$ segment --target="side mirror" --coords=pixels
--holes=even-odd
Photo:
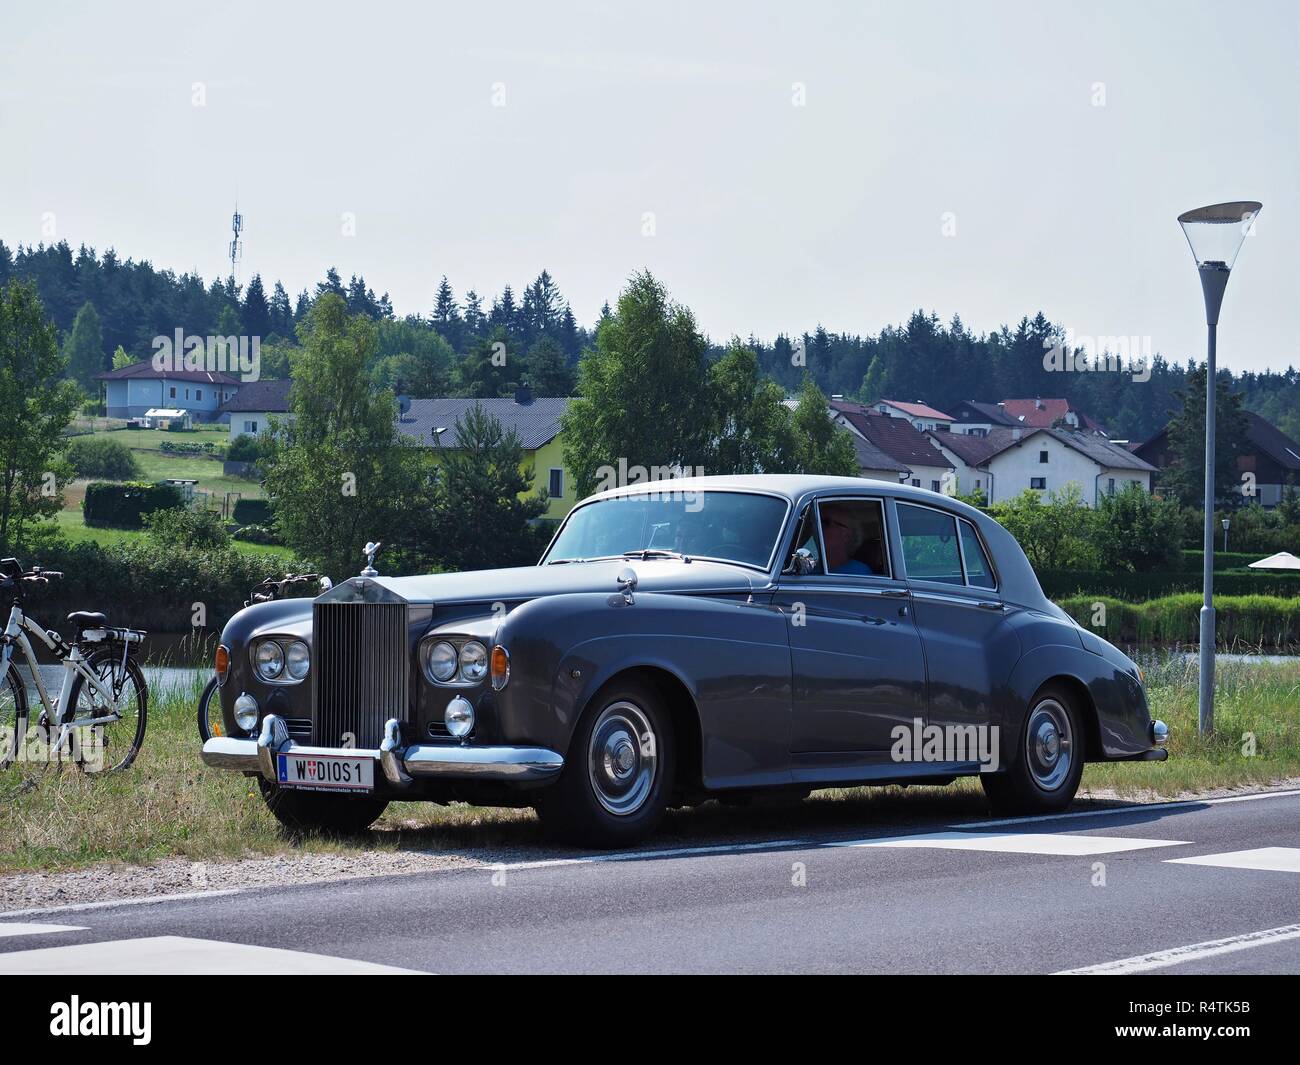
[[[804,576],[814,573],[817,567],[817,563],[807,548],[798,548],[794,553],[787,571],[793,575]]]

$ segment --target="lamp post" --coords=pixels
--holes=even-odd
[[[1230,521],[1227,517],[1223,518],[1221,523],[1224,531],[1224,547],[1225,555],[1228,551],[1228,534]]]
[[[1204,296],[1208,333],[1203,548],[1203,603],[1200,613],[1198,730],[1203,735],[1213,731],[1215,616],[1212,597],[1213,569],[1213,533],[1215,450],[1216,353],[1218,318],[1227,281],[1243,242],[1263,205],[1254,201],[1238,201],[1211,205],[1186,212],[1178,218],[1196,262]]]

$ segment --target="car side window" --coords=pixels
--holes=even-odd
[[[994,589],[996,585],[988,558],[976,533],[974,528],[969,521],[962,519],[959,523],[966,568],[967,583],[973,587]]]
[[[933,509],[901,503],[897,504],[899,531],[908,578],[959,585],[965,584],[957,538],[957,523],[955,517]]]
[[[885,528],[882,501],[861,499],[832,499],[819,503],[818,510],[825,550],[825,565],[828,573],[837,575],[891,577],[885,539]]]

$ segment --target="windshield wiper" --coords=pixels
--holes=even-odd
[[[692,561],[690,557],[682,553],[665,549],[645,548],[622,553],[622,558],[638,558],[644,561],[653,558],[676,558],[688,564]]]

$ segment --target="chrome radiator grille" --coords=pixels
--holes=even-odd
[[[345,603],[317,603],[313,609],[313,695],[315,714],[315,743],[325,746],[343,746],[351,734],[351,746],[374,749],[382,740],[384,723],[392,717],[404,721],[408,719],[410,662],[407,644],[407,612],[405,604]]]

